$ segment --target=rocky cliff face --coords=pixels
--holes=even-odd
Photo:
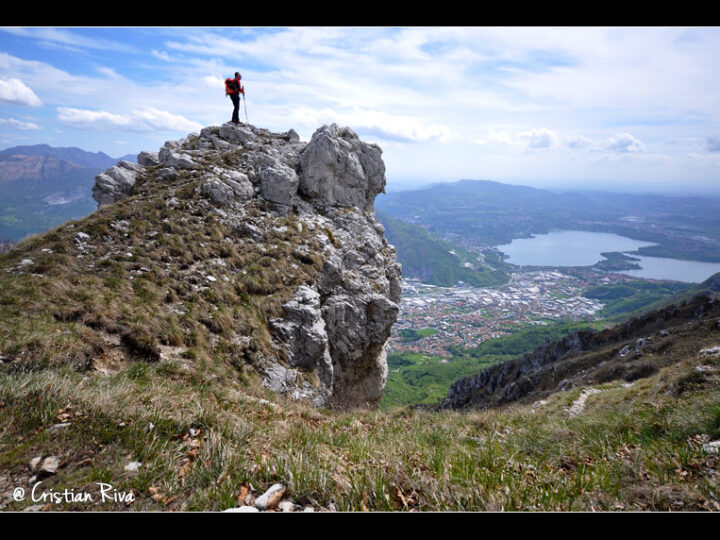
[[[255,367],[272,390],[328,407],[375,407],[381,399],[387,376],[385,345],[398,312],[401,272],[394,250],[383,237],[384,228],[374,218],[374,199],[385,187],[385,170],[380,147],[362,142],[352,130],[334,125],[320,127],[308,142],[301,142],[295,132],[273,133],[250,126],[229,124],[205,128],[199,134],[167,143],[157,152],[140,152],[138,163],[122,162],[98,174],[92,193],[101,209],[130,198],[161,193],[166,206],[181,209],[179,221],[189,216],[209,215],[231,232],[223,241],[247,252],[273,255],[259,259],[265,270],[279,276],[274,296],[283,298],[280,310],[268,311],[266,324],[271,343],[258,355],[256,346],[250,346]],[[220,278],[231,284],[255,268],[225,265]],[[258,340],[234,323],[229,330],[232,342],[246,344]],[[202,285],[211,287],[217,276],[213,275]],[[252,292],[262,291],[263,283],[256,283]]]

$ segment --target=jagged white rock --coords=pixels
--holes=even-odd
[[[95,183],[92,189],[93,196],[99,205],[109,204],[126,197],[131,191],[135,182],[138,173],[144,170],[142,166],[125,161],[120,161],[115,165],[98,174],[95,178]]]
[[[355,206],[363,210],[373,210],[375,196],[384,191],[385,181],[385,167],[381,157],[382,150],[377,146],[363,143],[352,130],[332,124],[318,129],[312,137],[310,142],[301,155],[300,192],[306,196],[326,201],[330,204]]]

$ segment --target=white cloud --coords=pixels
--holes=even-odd
[[[58,107],[58,120],[76,127],[99,130],[119,130],[135,132],[174,131],[191,131],[201,129],[201,125],[196,122],[191,121],[182,116],[153,108],[149,108],[142,110],[134,110],[129,114],[116,114],[105,111],[98,111],[78,109],[66,107]]]
[[[203,82],[209,87],[214,88],[224,88],[224,80],[221,76],[207,75],[202,78]]]
[[[625,153],[626,152],[637,152],[645,150],[645,146],[641,141],[629,134],[625,133],[621,133],[613,136],[604,141],[603,148],[608,151]]]
[[[515,142],[513,135],[507,131],[491,128],[486,131],[481,138],[472,139],[475,144],[484,145],[491,143],[500,143],[508,145],[513,145]]]
[[[125,128],[130,126],[133,123],[129,116],[113,114],[105,111],[98,111],[84,110],[67,107],[58,107],[58,119],[63,122],[78,127],[84,127],[98,129],[111,129],[120,127]]]
[[[170,62],[171,60],[170,56],[166,53],[168,52],[162,51],[152,50],[151,52],[152,56],[156,58],[166,62]]]
[[[379,111],[356,109],[348,111],[338,111],[328,108],[320,110],[316,110],[301,106],[293,111],[292,118],[301,123],[307,128],[313,130],[322,124],[334,123],[349,126],[361,136],[369,136],[388,141],[416,143],[421,142],[446,142],[451,136],[450,129],[444,125],[421,121],[420,119],[399,115],[394,115]]]
[[[113,69],[108,67],[98,67],[97,70],[108,78],[117,81],[125,79],[120,75]]]
[[[568,148],[574,149],[591,148],[595,146],[595,142],[591,139],[584,136],[576,136],[568,139],[565,143]]]
[[[99,38],[87,37],[66,29],[48,28],[29,28],[7,27],[0,30],[20,37],[34,39],[47,46],[52,44],[65,46],[73,50],[89,49],[106,50],[110,50],[124,52],[132,52],[136,49],[125,43]]]
[[[153,108],[149,108],[140,111],[136,110],[132,111],[132,116],[134,121],[139,123],[142,131],[152,131],[156,130],[165,131],[194,131],[202,129],[202,125],[196,122],[189,120],[181,115],[175,114],[165,111]]]
[[[553,131],[543,128],[535,129],[525,132],[519,134],[519,140],[526,142],[526,149],[543,149],[550,148],[556,145],[558,141],[558,135]]]
[[[20,80],[16,78],[0,79],[0,102],[4,102],[16,105],[20,105],[38,107],[42,105],[41,101],[33,91],[33,90],[26,85]]]
[[[22,130],[38,130],[41,128],[36,124],[31,122],[27,122],[19,121],[15,119],[11,118],[8,119],[0,118],[0,124],[8,125],[16,128]]]
[[[579,177],[598,175],[594,161],[626,166],[606,169],[602,174],[650,174],[638,165],[661,151],[679,163],[686,150],[707,156],[707,179],[718,175],[712,168],[720,157],[720,137],[712,137],[720,123],[720,105],[715,90],[720,84],[719,29],[562,27],[463,27],[359,28],[299,27],[295,28],[189,28],[160,30],[121,67],[96,51],[116,49],[124,39],[121,31],[16,29],[14,35],[34,39],[36,46],[50,42],[95,50],[85,70],[54,55],[33,57],[30,46],[21,58],[0,52],[0,70],[3,80],[15,78],[31,88],[51,90],[41,95],[51,115],[57,106],[57,118],[69,125],[124,133],[118,136],[137,146],[154,131],[175,130],[186,133],[200,128],[196,121],[210,125],[229,120],[230,102],[223,97],[222,80],[239,69],[248,88],[247,107],[251,123],[277,131],[293,128],[307,137],[322,123],[335,122],[352,127],[363,138],[382,143],[387,160],[399,174],[419,168],[428,151],[421,143],[445,143],[431,158],[438,175],[482,176],[493,162],[498,177],[534,176],[541,161],[550,175]],[[42,119],[43,130],[56,125]],[[139,44],[143,35],[126,41]],[[674,146],[662,141],[682,141]]]

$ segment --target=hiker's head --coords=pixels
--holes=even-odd
[[[241,76],[239,72],[235,72],[235,77],[241,79]]]

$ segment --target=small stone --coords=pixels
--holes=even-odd
[[[61,423],[55,424],[49,427],[47,431],[57,431],[61,429],[65,428],[71,425],[71,423],[67,422],[65,423]]]
[[[41,462],[42,458],[41,456],[34,458],[30,460],[29,465],[30,470],[33,471],[36,469],[40,462]]]
[[[277,506],[286,489],[282,484],[276,483],[271,486],[268,490],[259,497],[255,499],[255,507],[261,510],[266,510]]]
[[[711,366],[707,365],[698,365],[693,369],[698,372],[709,372],[714,370],[715,369]]]
[[[288,499],[283,499],[278,505],[278,509],[279,509],[283,512],[293,512],[300,507],[294,503],[294,502]]]
[[[720,440],[715,440],[717,441],[712,441],[708,443],[703,444],[702,449],[705,453],[714,454],[720,454]]]
[[[30,265],[34,264],[32,259],[23,259],[20,264],[22,266]]]
[[[135,461],[129,463],[125,466],[125,470],[129,472],[137,472],[142,464],[143,463]]]
[[[59,459],[55,456],[49,456],[43,460],[42,464],[40,468],[41,471],[49,474],[55,474],[59,466]]]

